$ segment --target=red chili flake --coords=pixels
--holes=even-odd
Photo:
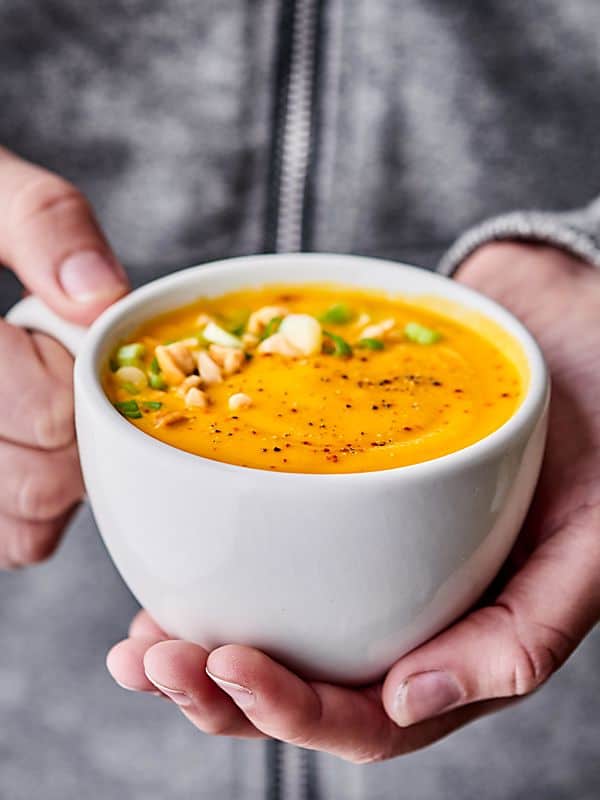
[[[372,410],[379,410],[379,406],[377,405],[372,405]]]
[[[352,405],[348,403],[344,406],[349,409],[350,408],[352,408]]]
[[[274,448],[273,446],[273,451],[276,452],[281,452],[281,448],[277,446],[275,446]]]

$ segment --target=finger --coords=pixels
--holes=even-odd
[[[32,335],[0,320],[0,363],[4,365],[4,375],[0,385],[0,438],[37,448],[50,449],[64,447],[74,440],[72,376],[73,359],[57,342],[46,336],[39,334]]]
[[[399,661],[388,674],[383,688],[383,702],[388,713],[399,725],[407,726],[454,708],[482,700],[525,695],[535,690],[560,666],[600,616],[600,594],[597,576],[597,565],[600,561],[600,543],[593,511],[584,525],[570,527],[548,539],[530,558],[523,569],[512,579],[494,605],[477,610],[443,633]]]
[[[144,656],[147,650],[161,640],[153,635],[149,635],[126,639],[113,646],[107,655],[106,662],[107,669],[115,681],[123,688],[131,691],[146,692],[153,694],[159,693],[156,688],[148,679],[144,670]]]
[[[77,189],[62,178],[29,163],[0,148],[0,260],[12,268],[29,290],[38,295],[63,317],[82,324],[91,322],[103,309],[126,291],[127,285],[125,274],[111,250],[95,219],[90,205]]]
[[[169,638],[169,636],[163,631],[146,611],[143,609],[136,614],[131,623],[129,629],[129,637],[136,638],[154,638],[156,642]]]
[[[56,519],[38,522],[12,518],[0,512],[0,569],[13,569],[20,568],[40,562],[48,558],[55,551],[73,510],[71,509]]]
[[[180,707],[182,711],[204,733],[255,738],[261,735],[236,706],[215,684],[206,674],[207,651],[197,645],[181,641],[165,641],[157,644],[147,651],[144,658],[144,665],[147,677],[161,691]]]
[[[300,746],[325,751],[356,762],[370,761],[391,753],[396,727],[383,710],[379,698],[379,690],[359,691],[322,683],[307,683],[262,653],[249,647],[230,645],[214,650],[209,657],[207,667],[208,673],[218,686],[231,697],[254,725],[266,735]]]
[[[0,442],[0,510],[6,515],[28,521],[40,522],[53,520],[75,504],[83,496],[84,490],[76,446],[74,443],[65,448],[51,451],[40,451],[18,446],[7,442]]]

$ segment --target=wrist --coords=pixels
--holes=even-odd
[[[518,314],[522,308],[531,308],[532,300],[543,302],[544,297],[555,292],[585,291],[585,284],[592,284],[597,291],[600,275],[595,268],[560,249],[551,246],[515,241],[489,242],[472,253],[460,266],[455,275],[456,280],[492,297]]]

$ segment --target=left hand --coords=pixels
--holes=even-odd
[[[541,479],[525,526],[501,576],[477,608],[443,632],[399,660],[381,683],[362,689],[350,689],[319,682],[306,682],[262,653],[246,646],[227,645],[208,653],[198,645],[169,639],[143,611],[133,621],[128,639],[115,646],[108,655],[108,667],[116,681],[130,690],[160,693],[172,699],[198,728],[208,733],[244,737],[269,737],[334,754],[356,763],[379,761],[426,746],[462,725],[536,690],[565,660],[600,617],[600,415],[600,272],[552,248],[506,243],[483,246],[461,268],[457,279],[485,292],[509,307],[534,332],[546,356],[553,380],[550,433]]]

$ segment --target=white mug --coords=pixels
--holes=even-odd
[[[500,568],[521,529],[538,477],[546,436],[549,382],[543,358],[532,336],[510,313],[484,296],[439,275],[397,263],[346,255],[288,254],[238,258],[182,270],[140,288],[110,307],[86,330],[64,322],[33,297],[20,302],[7,317],[14,323],[54,335],[75,353],[76,428],[85,483],[98,526],[114,562],[137,599],[169,635],[195,641],[209,649],[229,642],[256,646],[309,678],[358,684],[378,679],[397,659],[447,626],[474,603]],[[115,345],[145,319],[205,296],[213,296],[251,285],[326,281],[399,293],[440,297],[479,312],[508,332],[521,348],[531,377],[521,405],[505,424],[485,438],[452,454],[410,466],[372,472],[341,474],[304,474],[271,472],[218,462],[176,449],[136,429],[115,410],[104,393],[98,375]]]

